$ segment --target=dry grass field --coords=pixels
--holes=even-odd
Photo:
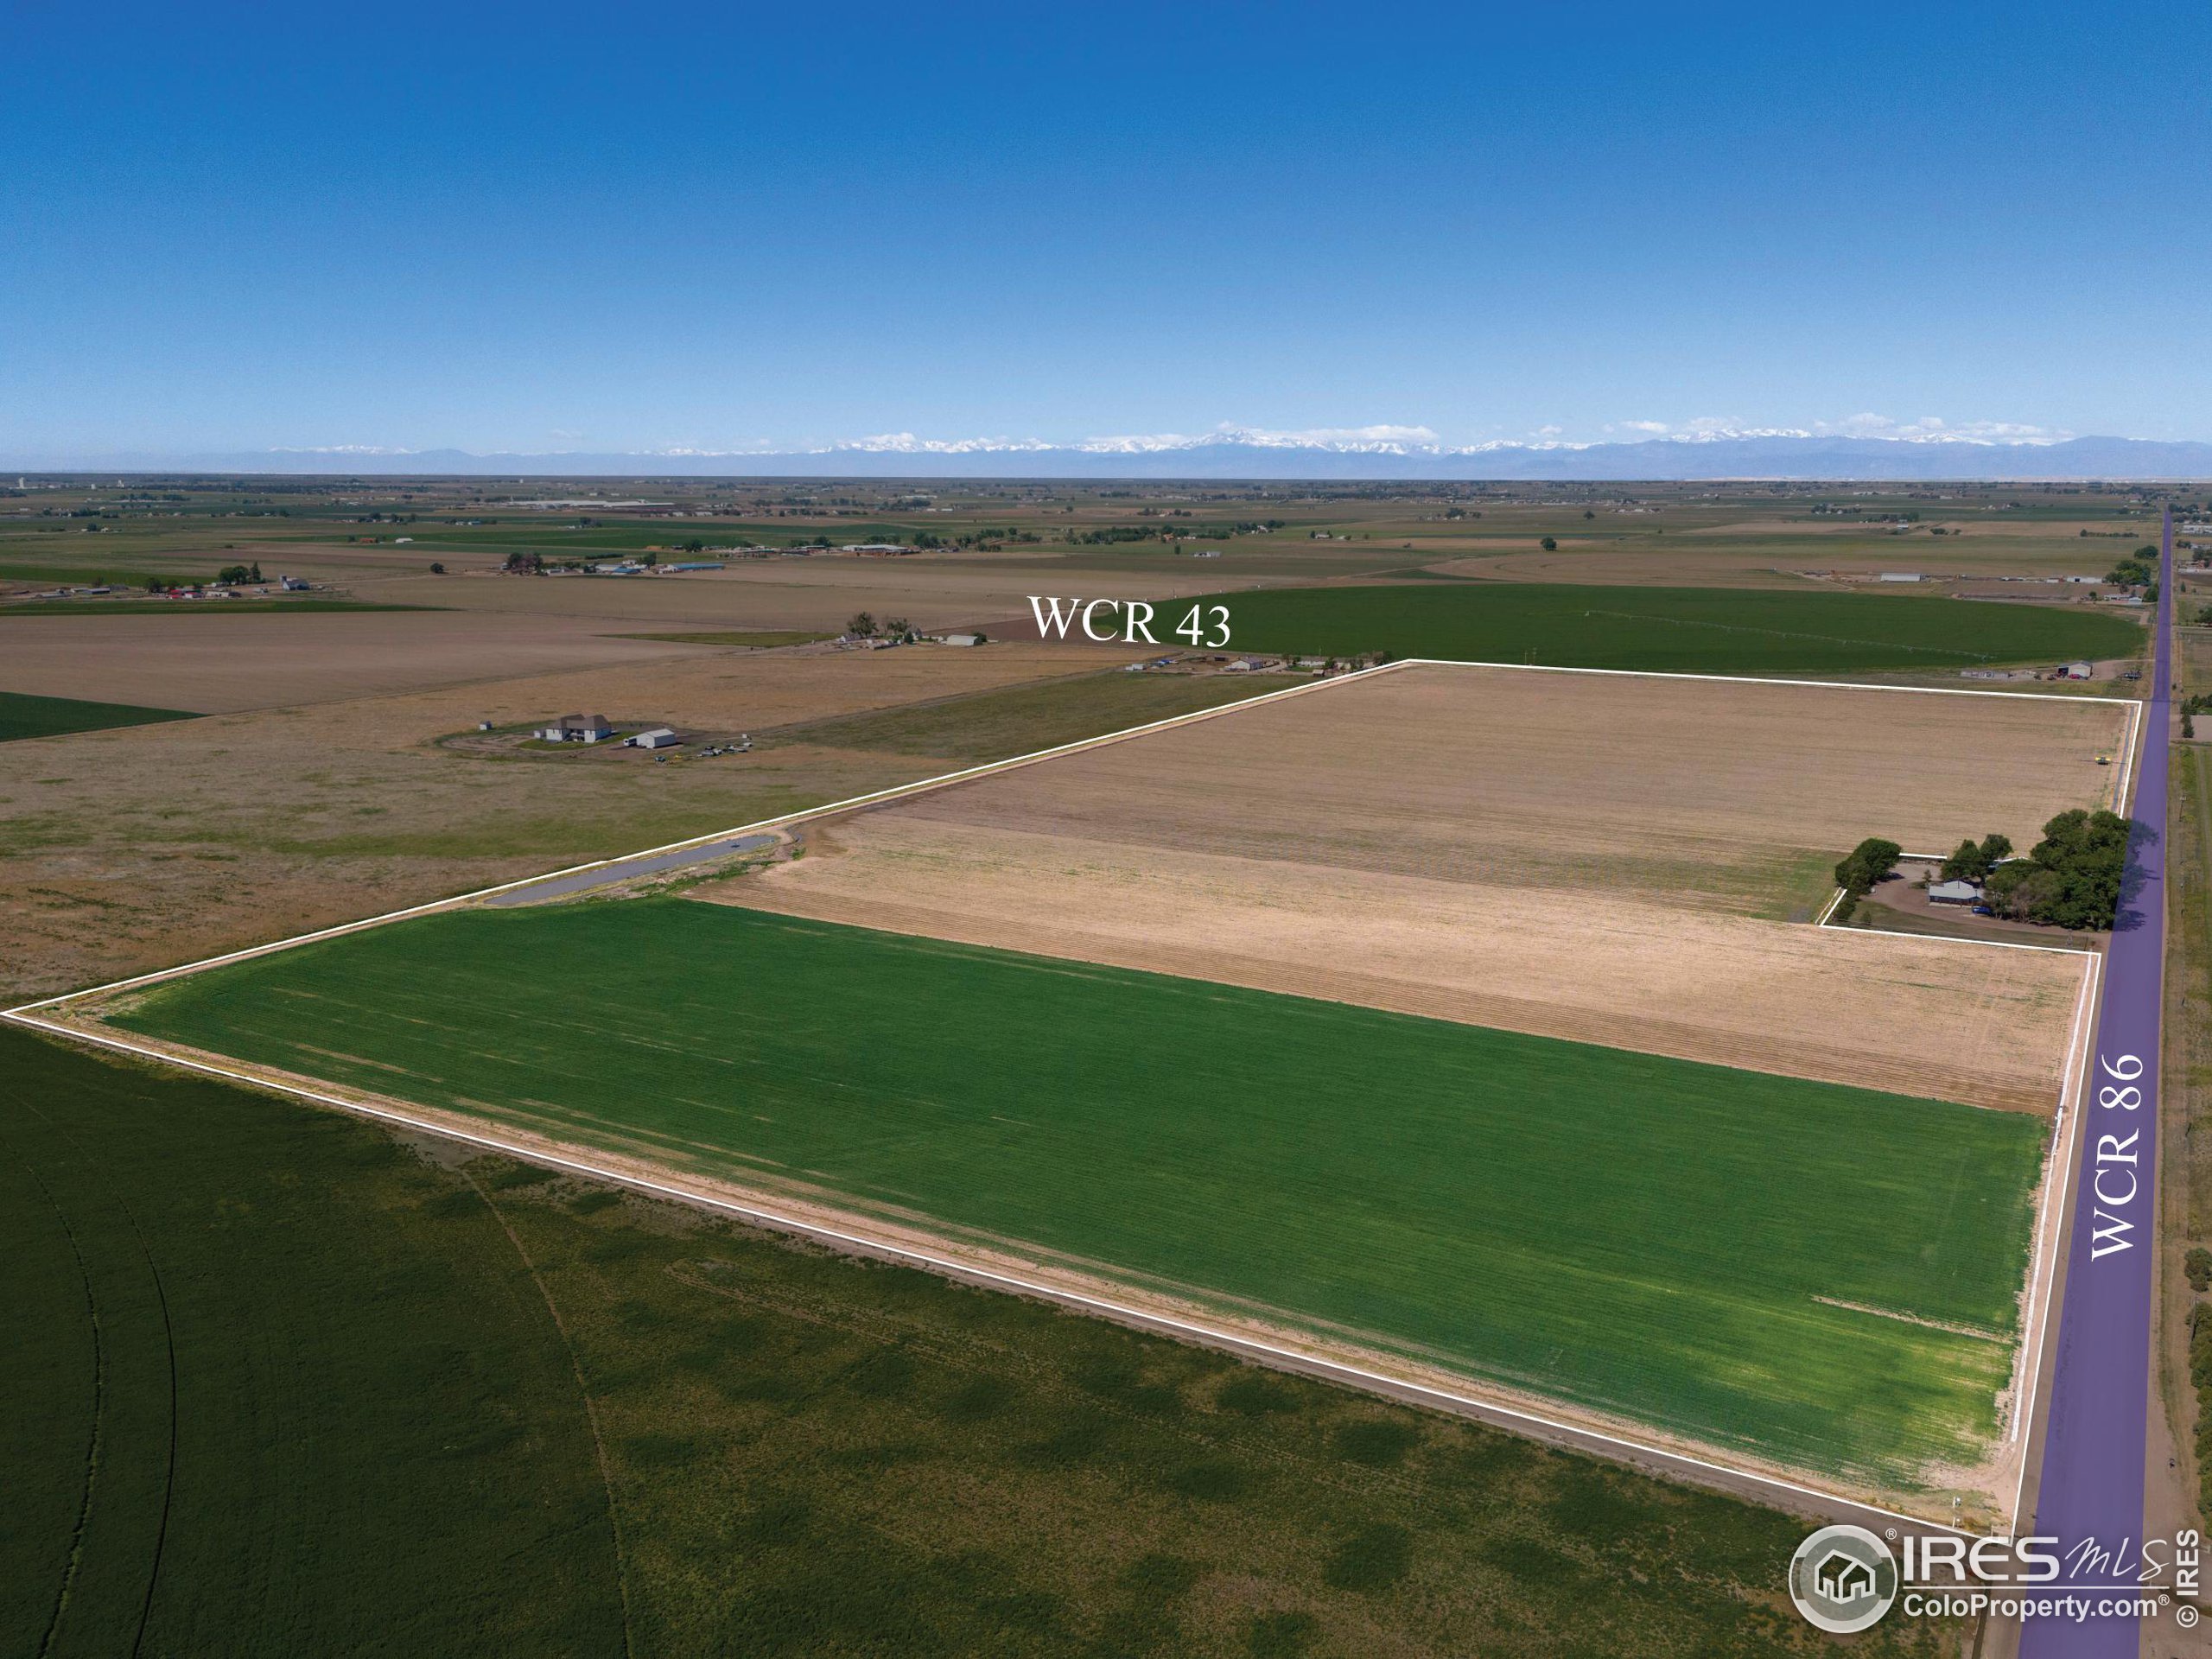
[[[816,828],[804,859],[702,890],[702,896],[783,912],[1192,976],[1782,1073],[2031,1111],[2051,1109],[2082,967],[2080,957],[1823,931],[1802,925],[1828,895],[1827,866],[1868,834],[1929,850],[1998,830],[2025,846],[2053,812],[2104,803],[2125,714],[2118,703],[1921,695],[1851,688],[1424,667],[1402,670],[1003,774]]]
[[[610,637],[611,624],[593,618],[435,612],[9,617],[0,626],[0,690],[145,702],[211,714],[327,702],[595,666],[660,662],[696,648]]]
[[[651,764],[634,752],[486,756],[441,747],[448,735],[579,709],[716,731],[758,730],[1042,680],[1098,662],[1034,646],[995,645],[978,650],[917,647],[873,652],[670,652],[663,660],[375,696],[333,676],[323,702],[0,746],[0,935],[8,938],[0,995],[48,993],[548,869],[846,798],[942,769],[927,759],[796,744],[738,756]],[[0,624],[30,634],[70,625],[56,620]],[[152,618],[107,624],[114,631],[163,626]],[[148,739],[190,727],[188,739]]]
[[[856,609],[904,617],[919,629],[938,629],[1026,615],[1029,594],[1160,599],[1212,591],[1223,580],[1219,565],[1185,559],[1163,569],[1161,560],[1117,570],[1058,569],[1058,561],[1032,553],[1000,556],[927,554],[893,559],[831,555],[741,562],[719,572],[645,579],[601,577],[396,576],[353,581],[348,589],[358,598],[384,603],[429,604],[516,616],[613,620],[630,627],[642,623],[735,628],[839,628]]]

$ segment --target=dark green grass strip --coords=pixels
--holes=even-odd
[[[0,1027],[0,1327],[10,1334],[0,1379],[0,1651],[27,1655],[620,1652],[621,1641],[603,1487],[557,1332],[495,1217],[456,1181],[387,1138],[335,1116],[291,1109],[226,1086],[112,1065]]]
[[[2044,1125],[2035,1119],[1148,975],[670,900],[426,918],[191,978],[156,992],[124,1024],[221,1052],[751,1178],[800,1179],[1117,1269],[1352,1329],[1481,1374],[1810,1465],[1906,1478],[1927,1459],[1968,1457],[1993,1427],[1992,1398],[2005,1379]],[[1910,1321],[1961,1323],[1998,1334],[1993,1341]]]
[[[1342,655],[1383,650],[1400,657],[1682,672],[1834,672],[1967,667],[1989,663],[2127,657],[2143,649],[2145,632],[2128,620],[2081,609],[1913,597],[1758,590],[1461,582],[1283,589],[1215,595],[1201,603],[1230,606],[1234,648]]]
[[[108,702],[0,692],[0,742],[199,717],[193,712]]]
[[[618,1655],[625,1646],[575,1371],[590,1394],[613,1478],[637,1656],[972,1653],[1032,1656],[1419,1653],[1682,1659],[1834,1652],[1778,1593],[1802,1521],[1486,1430],[919,1274],[833,1255],[499,1160],[424,1155],[366,1124],[280,1098],[112,1063],[0,1027],[0,1310],[10,1343],[0,1378],[0,1652],[39,1653],[79,1516],[96,1397],[94,1325],[70,1230],[102,1274],[115,1254],[161,1266],[181,1339],[176,1499],[142,1652],[251,1656]],[[79,1577],[53,1655],[123,1653],[146,1602],[143,1577],[118,1573],[99,1597]],[[1860,1658],[1955,1651],[1956,1631],[1893,1614],[1853,1644]],[[144,1447],[105,1444],[118,1479],[149,1480]]]

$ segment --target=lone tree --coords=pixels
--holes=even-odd
[[[1541,538],[1540,544],[1542,550],[1548,551],[1556,550],[1557,543],[1555,538],[1548,535]]]
[[[873,636],[876,632],[876,623],[871,613],[864,611],[856,613],[848,620],[847,630],[849,633],[864,638]]]

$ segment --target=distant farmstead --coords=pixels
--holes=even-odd
[[[537,735],[545,741],[594,743],[613,736],[613,728],[603,715],[572,714],[561,716],[555,721],[541,728]]]

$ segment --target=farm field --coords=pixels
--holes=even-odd
[[[2100,659],[2139,654],[2145,632],[2130,620],[2082,609],[1853,594],[1464,582],[1334,587],[1210,595],[1205,602],[1230,605],[1235,647],[1249,650],[1344,655],[1383,651],[1400,657],[1686,672],[1832,674],[2083,658]]]
[[[1130,674],[1109,671],[806,724],[779,734],[777,741],[801,741],[814,746],[982,762],[1001,760],[1185,714],[1253,698],[1301,682],[1289,676],[1261,673],[1232,675]]]
[[[373,651],[327,664],[321,702],[73,735],[65,741],[0,746],[0,986],[16,998],[50,993],[532,874],[848,798],[946,769],[920,758],[790,744],[744,755],[631,766],[618,754],[475,753],[446,745],[487,720],[502,728],[578,710],[690,730],[758,731],[1050,679],[1103,658],[996,643],[986,648],[784,654],[642,645],[623,663],[377,696],[381,671]],[[232,678],[216,664],[199,686],[263,696],[250,661]],[[130,655],[111,635],[103,658],[122,679]],[[1103,710],[1090,733],[1115,729]]]
[[[0,620],[0,688],[62,694],[118,693],[208,714],[290,706],[590,667],[670,661],[702,647],[611,638],[590,620],[477,615],[445,612],[234,615],[202,605],[186,607],[193,615],[122,614],[54,616],[42,620]]]
[[[1868,1487],[1910,1490],[1959,1478],[1989,1453],[2011,1359],[2044,1123],[2036,1119],[1166,977],[667,899],[437,915],[203,973],[135,996],[114,1024],[238,1059],[912,1224],[1262,1323],[1302,1330]]]
[[[501,1650],[604,1651],[621,1630],[602,1484],[559,1341],[497,1220],[456,1176],[340,1117],[283,1108],[234,1089],[97,1062],[9,1027],[0,1039],[0,1232],[10,1267],[0,1282],[11,1361],[0,1370],[0,1465],[8,1470],[8,1503],[0,1508],[0,1649],[74,1659],[130,1653],[453,1652],[485,1643]]]
[[[67,1658],[128,1650],[143,1614],[145,1652],[580,1655],[759,1654],[944,1647],[1014,1656],[1325,1654],[1416,1651],[1551,1656],[1569,1624],[1593,1651],[1658,1656],[1824,1652],[1777,1589],[1802,1522],[1495,1433],[925,1275],[802,1249],[681,1209],[412,1138],[269,1095],[118,1064],[0,1028],[0,1235],[10,1263],[0,1299],[16,1347],[0,1377],[0,1434],[11,1491],[0,1519],[0,1649]],[[1868,1655],[1933,1655],[1957,1628],[1894,1617],[1859,1642]],[[161,1490],[172,1421],[176,1459],[158,1576],[132,1507]],[[179,1388],[170,1418],[149,1263],[168,1296]],[[85,1457],[96,1396],[105,1431],[87,1505]],[[108,1342],[109,1387],[95,1396],[90,1317]],[[73,1579],[67,1560],[79,1511],[87,1518]]]
[[[1220,582],[1222,571],[1189,560],[1081,559],[1093,550],[1065,550],[1058,556],[931,554],[891,559],[836,555],[738,562],[721,571],[663,577],[434,578],[416,575],[372,577],[351,584],[361,597],[521,616],[601,618],[628,630],[838,631],[855,611],[868,610],[880,619],[898,615],[925,631],[986,623],[995,638],[1004,632],[1003,620],[1027,615],[1026,597],[1077,561],[1086,593],[1127,598],[1154,599],[1203,592]]]
[[[808,826],[806,858],[699,889],[697,896],[760,909],[1171,973],[1797,1076],[2044,1113],[2052,1110],[2082,969],[2080,957],[1810,929],[1840,856],[1869,834],[1937,851],[1996,830],[2028,846],[2056,811],[2107,804],[2126,711],[2119,702],[1421,666],[1397,669]]]
[[[0,691],[0,742],[192,718],[189,711]]]

